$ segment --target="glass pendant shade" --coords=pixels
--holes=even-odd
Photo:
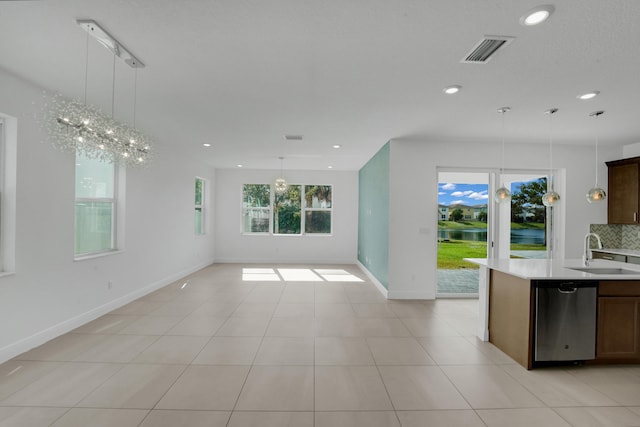
[[[501,107],[496,111],[501,114],[502,126],[502,132],[501,130],[502,138],[502,143],[501,162],[500,175],[501,181],[504,168],[505,149],[504,126],[504,114],[510,111],[510,107]],[[502,183],[501,187],[496,190],[494,194],[494,199],[497,203],[501,203],[510,202],[511,198],[511,193],[509,189]]]
[[[276,193],[281,195],[285,193],[287,191],[288,185],[285,179],[280,177],[276,179],[274,184]]]
[[[280,175],[274,182],[274,187],[276,194],[281,195],[282,195],[286,192],[288,187],[288,183],[286,181],[283,177],[283,163],[284,157],[279,157],[279,158],[281,165]]]
[[[551,207],[560,200],[560,195],[552,189],[543,195],[542,199],[543,205],[547,207]]]
[[[509,189],[504,186],[502,186],[496,190],[495,195],[494,193],[494,198],[497,203],[501,203],[508,202],[511,200],[511,193]]]
[[[558,110],[558,108],[551,108],[543,112],[549,116],[549,173],[547,185],[547,191],[542,197],[542,201],[543,205],[547,207],[551,207],[555,205],[560,199],[560,195],[554,190],[552,185],[553,173],[553,146],[552,117]]]
[[[606,198],[606,193],[604,189],[597,187],[593,187],[595,188],[590,189],[586,195],[587,200],[589,203],[600,202],[604,201]]]
[[[606,198],[606,191],[598,186],[598,138],[596,134],[595,143],[595,183],[594,187],[589,190],[586,195],[586,198],[589,203],[600,202],[604,201]],[[595,112],[590,113],[590,116],[597,118],[605,112],[603,110],[595,111]]]

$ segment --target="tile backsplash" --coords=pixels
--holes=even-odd
[[[601,224],[590,224],[590,231],[599,235],[602,241],[604,248],[621,248],[635,250],[640,250],[640,225]],[[591,239],[591,247],[595,249],[595,239]]]

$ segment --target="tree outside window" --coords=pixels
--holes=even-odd
[[[196,235],[200,235],[204,234],[204,191],[205,183],[203,179],[196,177],[195,182],[195,211],[194,230]]]
[[[243,184],[243,218],[242,233],[268,233],[270,230],[270,222],[271,188],[269,184]]]
[[[329,185],[305,185],[305,233],[310,234],[331,234],[332,212],[332,187]]]
[[[271,199],[272,189],[270,184],[243,184],[243,212],[242,233],[268,233],[272,230],[274,235],[328,234],[332,233],[332,185],[308,185],[290,184],[284,193],[280,194],[274,193],[273,200]]]
[[[301,203],[302,185],[289,185],[284,194],[276,194],[274,200],[274,234],[301,234]]]

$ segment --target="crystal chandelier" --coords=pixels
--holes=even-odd
[[[45,105],[46,113],[45,123],[53,145],[63,151],[79,152],[87,157],[108,162],[116,162],[130,166],[139,166],[147,164],[150,160],[151,148],[151,140],[135,128],[136,88],[134,88],[134,101],[133,128],[113,119],[113,100],[114,86],[112,96],[112,112],[111,117],[88,105],[86,101],[87,84],[85,75],[85,101],[70,100],[58,94],[54,95]],[[87,32],[87,53],[85,74],[88,70],[88,36],[90,35],[114,53],[114,85],[115,87],[115,56],[119,57],[130,66],[136,70],[136,83],[137,81],[137,68],[143,68],[144,64],[129,52],[114,38],[93,21],[77,20],[78,25]]]
[[[279,157],[281,165],[280,174],[280,176],[275,180],[274,185],[276,194],[280,195],[284,194],[287,190],[288,186],[288,184],[284,178],[283,177],[283,171],[282,166],[284,157]]]

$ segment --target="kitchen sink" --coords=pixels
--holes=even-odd
[[[625,274],[640,275],[640,271],[637,271],[620,268],[597,268],[583,267],[579,268],[570,268],[568,269],[585,272],[593,274],[613,275],[620,274]]]

